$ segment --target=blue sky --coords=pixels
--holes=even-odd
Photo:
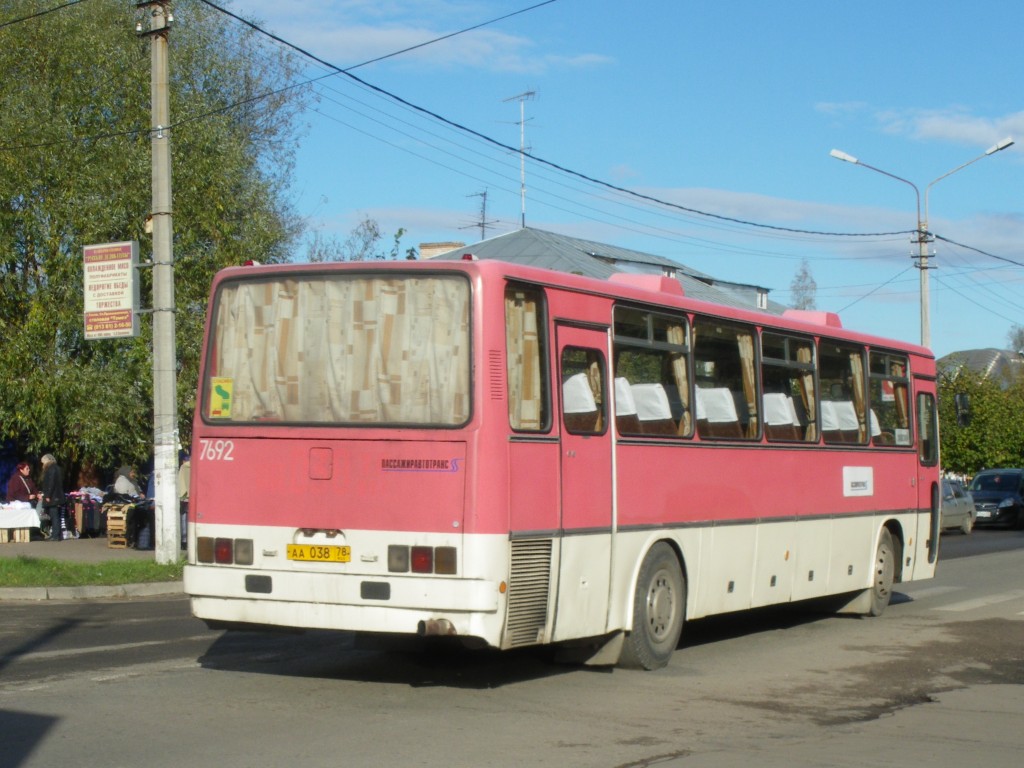
[[[526,158],[526,225],[663,255],[720,278],[766,286],[775,300],[790,303],[790,283],[805,258],[817,284],[817,308],[839,313],[845,327],[913,342],[920,341],[920,271],[914,268],[916,204],[911,186],[829,156],[834,147],[918,186],[923,211],[928,184],[1010,135],[1021,143],[970,165],[929,188],[930,231],[959,243],[934,242],[930,281],[932,345],[938,356],[962,349],[1006,346],[1009,327],[1024,323],[1024,105],[1023,2],[912,0],[839,4],[813,1],[557,0],[492,25],[352,71],[376,87],[510,147],[520,147],[520,94],[535,93],[523,103],[527,151],[562,168],[686,208],[776,227],[834,233],[909,233],[875,237],[804,235],[738,224],[646,203]],[[315,231],[342,239],[366,216],[377,220],[388,235],[404,228],[403,249],[426,241],[480,240],[481,193],[486,191],[487,238],[518,228],[521,218],[520,158],[339,76],[317,83],[318,103],[305,116],[308,127],[298,152],[294,203]],[[261,22],[265,28],[343,69],[532,6],[539,0],[323,0],[319,3],[237,0],[231,8]],[[324,73],[310,63],[308,77]]]

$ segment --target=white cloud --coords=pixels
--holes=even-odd
[[[432,41],[502,15],[501,11],[482,3],[430,2],[417,1],[367,2],[360,0],[294,4],[270,0],[254,0],[246,3],[245,12],[261,19],[264,27],[275,34],[340,67],[352,66]],[[520,74],[539,74],[549,70],[600,66],[612,61],[608,57],[587,52],[550,54],[537,51],[535,40],[505,32],[499,23],[426,45],[393,58],[394,63],[445,68],[469,68]]]
[[[1007,136],[1018,136],[1024,134],[1024,111],[998,117],[983,117],[972,114],[966,107],[952,107],[939,110],[889,110],[876,113],[876,120],[886,132],[909,136],[916,139],[947,141],[986,148]]]
[[[880,109],[862,101],[843,102],[820,102],[813,105],[816,112],[840,120],[853,120],[865,117],[872,120],[885,133],[920,140],[935,140],[988,149],[991,145],[1007,136],[1024,136],[1024,111],[998,116],[982,116],[974,114],[969,107],[958,105],[934,109]]]
[[[665,189],[654,188],[637,190],[653,197],[685,207],[746,221],[774,223],[795,228],[821,229],[823,222],[846,221],[843,231],[849,231],[851,209],[836,205],[787,199],[779,197],[711,188]],[[880,215],[894,215],[887,211],[859,209],[860,217],[874,222],[872,226],[877,228]],[[715,221],[709,217],[708,222]]]

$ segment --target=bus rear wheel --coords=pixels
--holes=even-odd
[[[874,565],[874,578],[871,590],[871,599],[869,611],[870,616],[880,616],[890,602],[893,584],[895,579],[895,556],[892,535],[888,529],[883,529],[876,550]]]
[[[664,667],[670,659],[679,642],[684,622],[686,582],[674,550],[666,543],[658,542],[648,551],[641,566],[635,589],[632,628],[624,641],[618,665],[627,668],[651,670]]]

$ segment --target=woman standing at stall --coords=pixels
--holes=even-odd
[[[51,521],[50,541],[61,541],[64,527],[64,513],[65,501],[62,472],[53,454],[47,454],[42,457],[41,461],[43,472],[41,483],[41,491],[43,498],[44,509],[49,514]]]

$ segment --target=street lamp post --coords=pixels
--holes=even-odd
[[[913,182],[863,162],[845,152],[835,149],[830,152],[831,156],[843,161],[861,166],[909,185],[915,191],[917,218],[917,226],[918,262],[916,266],[920,269],[920,302],[921,346],[931,347],[928,264],[928,244],[932,239],[928,227],[929,211],[928,200],[931,187],[939,181],[983,158],[1014,145],[1014,139],[1006,138],[988,149],[982,154],[937,177],[926,186],[924,214],[922,219],[920,195],[919,188]]]

